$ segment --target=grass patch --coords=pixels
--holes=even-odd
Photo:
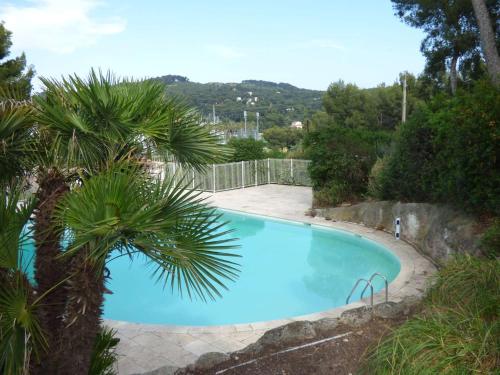
[[[424,302],[424,309],[418,316],[410,320],[395,330],[367,355],[363,372],[367,374],[403,374],[407,375],[426,374],[488,374],[495,373],[500,365],[500,325],[498,320],[500,305],[500,262],[496,260],[483,260],[467,256],[457,258],[440,271]]]

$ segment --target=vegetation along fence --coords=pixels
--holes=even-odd
[[[162,178],[166,175],[172,176],[179,181],[183,179],[192,183],[194,189],[214,192],[248,187],[266,184],[283,184],[288,185],[311,186],[311,182],[308,170],[310,160],[288,159],[264,159],[258,160],[208,165],[204,171],[197,171],[172,162],[166,163],[155,163],[154,173],[159,174]]]

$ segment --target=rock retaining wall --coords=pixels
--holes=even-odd
[[[397,303],[389,302],[374,305],[373,308],[366,306],[344,311],[339,318],[327,318],[315,321],[296,321],[267,331],[260,339],[241,350],[231,353],[212,352],[204,354],[193,364],[175,371],[173,375],[193,375],[201,373],[212,373],[207,371],[233,357],[250,356],[250,358],[257,358],[263,354],[279,348],[284,348],[310,341],[316,339],[321,339],[333,333],[339,325],[343,325],[355,329],[365,324],[373,318],[391,319],[401,315],[408,316],[421,299],[417,297],[408,297]],[[170,375],[170,369],[164,368],[142,375]]]
[[[350,206],[321,209],[315,209],[316,215],[332,220],[356,223],[393,233],[395,229],[394,221],[397,217],[401,217],[401,238],[415,246],[423,253],[439,263],[446,261],[452,254],[467,253],[476,255],[480,253],[479,244],[480,234],[479,227],[474,219],[449,207],[422,203],[405,203],[385,201],[366,202]]]

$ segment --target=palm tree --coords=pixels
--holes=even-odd
[[[196,113],[177,100],[165,98],[162,84],[150,81],[136,82],[118,79],[92,71],[86,80],[73,76],[60,82],[44,80],[45,94],[34,99],[33,117],[36,124],[31,130],[38,140],[31,150],[36,162],[35,172],[39,183],[34,223],[34,236],[36,243],[35,276],[37,295],[45,295],[45,301],[37,307],[37,316],[51,352],[42,353],[39,361],[31,367],[33,373],[88,374],[93,343],[99,330],[102,300],[105,289],[104,268],[111,252],[118,251],[133,257],[136,252],[140,252],[159,265],[158,276],[202,297],[213,298],[224,284],[218,279],[225,277],[232,279],[236,276],[236,266],[225,258],[231,254],[220,250],[226,248],[224,233],[220,232],[217,215],[187,189],[188,184],[175,185],[168,176],[164,183],[148,178],[138,162],[142,156],[152,152],[166,160],[174,160],[201,170],[205,164],[220,161],[225,155],[207,129],[199,126]],[[70,248],[64,252],[60,244],[65,230],[70,230],[72,240]],[[98,192],[102,194],[99,206],[93,203]],[[90,220],[78,223],[78,217]],[[53,288],[62,282],[65,288]],[[127,207],[134,207],[135,211],[129,211]]]
[[[227,251],[231,246],[217,214],[185,186],[175,186],[170,179],[163,182],[154,180],[136,165],[118,163],[107,170],[84,181],[83,185],[65,196],[58,206],[56,214],[61,224],[58,226],[72,232],[70,245],[64,256],[70,258],[72,276],[68,298],[69,304],[65,319],[68,324],[62,335],[62,345],[71,355],[60,359],[59,364],[65,373],[84,373],[90,359],[89,352],[99,328],[105,285],[104,269],[107,263],[116,257],[125,256],[135,259],[144,257],[157,265],[154,274],[173,290],[186,291],[190,297],[195,294],[202,298],[219,296],[218,287],[225,287],[220,278],[234,279],[237,275],[236,264],[225,258],[235,256]]]

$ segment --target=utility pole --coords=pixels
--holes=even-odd
[[[213,123],[215,126],[216,120],[215,105],[214,106],[213,104]]]
[[[403,94],[402,113],[402,123],[405,123],[406,121],[406,100],[407,102],[406,95],[407,87],[406,72],[404,73],[403,88]]]
[[[256,112],[256,134],[255,139],[258,140],[259,136],[259,119],[260,115],[259,112]]]
[[[244,114],[244,133],[246,139],[247,131],[247,112],[245,109]]]

